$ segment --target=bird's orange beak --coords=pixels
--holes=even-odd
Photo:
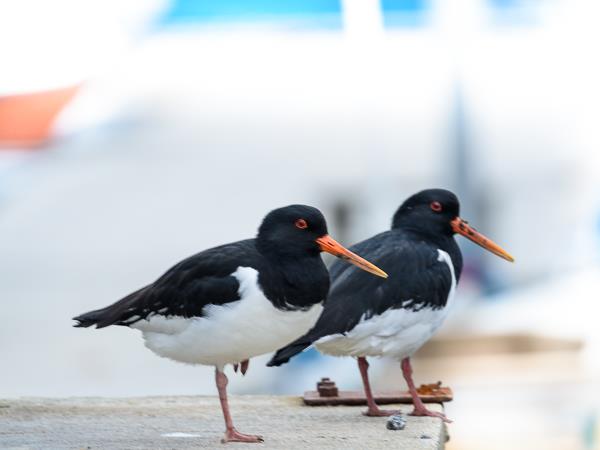
[[[366,260],[350,251],[344,247],[328,235],[325,235],[315,240],[322,251],[326,252],[345,260],[355,265],[361,269],[386,279],[388,276],[385,272]]]
[[[490,239],[477,231],[464,220],[459,217],[455,217],[450,223],[454,232],[461,235],[507,261],[514,262],[514,259],[511,255]]]

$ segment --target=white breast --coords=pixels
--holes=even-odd
[[[360,322],[346,335],[339,334],[323,337],[314,344],[318,350],[324,353],[337,356],[384,356],[396,359],[402,359],[411,355],[423,345],[435,332],[440,327],[447,315],[453,302],[456,286],[456,279],[451,259],[448,253],[438,249],[438,261],[446,263],[450,270],[452,280],[446,304],[443,308],[435,309],[427,307],[417,311],[413,311],[405,309],[390,309],[379,315],[367,319],[363,316]]]
[[[322,305],[318,304],[305,311],[285,311],[275,308],[258,286],[258,273],[255,269],[247,267],[239,267],[233,274],[240,282],[239,293],[241,300],[221,305],[210,305],[205,308],[203,317],[190,318],[153,316],[146,320],[137,322],[130,327],[142,330],[146,346],[158,355],[186,363],[210,365],[221,367],[228,363],[235,363],[256,356],[274,351],[301,336],[313,326],[321,312]]]

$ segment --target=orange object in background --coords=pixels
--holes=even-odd
[[[39,146],[49,139],[53,125],[59,113],[72,99],[78,91],[80,85],[58,89],[32,93],[7,96],[0,96],[0,147],[12,147],[29,148]]]

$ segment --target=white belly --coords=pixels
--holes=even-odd
[[[449,255],[442,250],[438,250],[439,254],[438,260],[448,264],[452,278],[452,282],[445,307],[437,309],[426,308],[416,311],[401,308],[387,310],[383,314],[367,319],[363,318],[352,330],[344,335],[339,334],[323,337],[315,343],[316,348],[324,353],[336,356],[383,356],[400,359],[410,356],[424,344],[439,328],[448,314],[455,294],[456,280],[452,263]]]
[[[137,322],[130,327],[142,330],[146,346],[158,355],[185,363],[211,365],[222,367],[226,364],[240,362],[249,358],[274,351],[301,336],[313,326],[322,311],[322,305],[318,304],[305,311],[285,311],[275,308],[263,294],[257,283],[258,271],[248,267],[239,267],[233,275],[240,281],[239,293],[241,300],[221,305],[210,305],[205,308],[203,317],[190,318],[153,316],[146,320]]]

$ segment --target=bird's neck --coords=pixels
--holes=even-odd
[[[453,264],[456,280],[457,284],[460,278],[463,266],[463,262],[462,255],[461,251],[453,236],[446,236],[445,240],[441,242],[439,248],[449,254]]]
[[[307,309],[325,300],[329,289],[329,275],[320,255],[309,255],[300,257],[282,256],[271,257],[267,254],[266,258],[270,260],[267,268],[261,271],[259,277],[259,284],[267,297],[278,309]]]

